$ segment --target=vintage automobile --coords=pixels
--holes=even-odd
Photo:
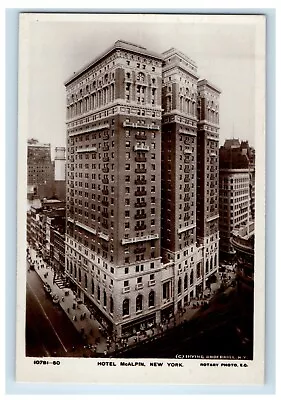
[[[50,288],[49,284],[45,283],[47,284],[44,284],[44,288],[47,293],[51,293],[51,286]]]
[[[59,302],[59,297],[56,293],[54,296],[53,294],[52,300],[54,304],[58,304]]]

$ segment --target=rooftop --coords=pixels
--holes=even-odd
[[[162,60],[162,56],[159,54],[148,50],[144,47],[127,41],[121,40],[117,40],[113,45],[108,48],[93,60],[80,69],[78,72],[74,72],[74,74],[66,80],[64,84],[66,86],[83,74],[85,72],[111,53],[119,49],[128,51],[134,53],[155,58],[155,59]]]
[[[218,93],[219,93],[220,95],[221,91],[217,86],[213,84],[209,81],[206,79],[199,79],[198,83],[198,87],[205,85],[209,87],[209,88],[214,90]]]
[[[178,55],[187,62],[191,64],[197,69],[197,66],[195,61],[194,61],[186,55],[177,49],[173,47],[167,50],[162,53],[164,57],[165,60],[173,55]]]

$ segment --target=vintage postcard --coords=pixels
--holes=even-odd
[[[16,368],[18,381],[31,382],[126,383],[240,385],[262,384],[264,379],[265,269],[265,17],[256,15],[24,14],[20,15],[19,45],[18,218],[17,328]]]

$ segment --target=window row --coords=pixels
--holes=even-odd
[[[122,306],[122,312],[123,316],[129,316],[131,311],[131,300],[127,298],[125,299],[124,300]],[[135,304],[135,312],[139,312],[143,310],[144,296],[140,294],[136,297]],[[155,307],[155,292],[151,290],[148,296],[148,307]]]

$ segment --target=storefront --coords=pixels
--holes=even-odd
[[[122,325],[121,330],[122,337],[123,336],[131,336],[137,334],[138,332],[142,332],[147,330],[147,329],[151,328],[155,325],[156,321],[156,314],[154,311],[154,313],[137,319],[133,321],[131,321],[126,324]]]
[[[88,309],[92,314],[97,321],[102,325],[107,332],[111,333],[113,330],[113,323],[108,318],[91,300],[87,295],[84,295],[84,303]]]
[[[167,307],[161,310],[161,322],[168,321],[174,316],[174,305],[172,304]]]

